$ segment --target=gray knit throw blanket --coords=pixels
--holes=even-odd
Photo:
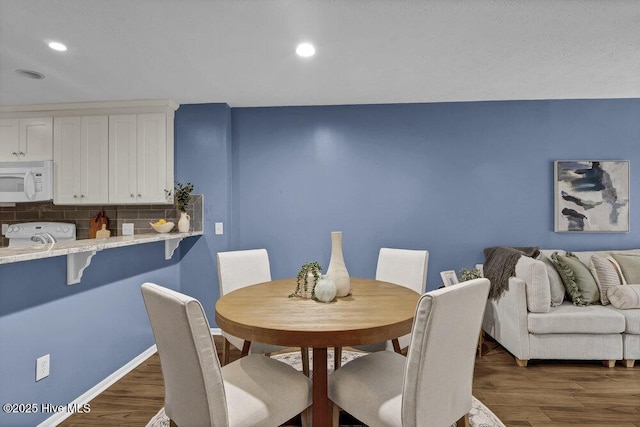
[[[539,247],[507,247],[501,246],[499,247],[490,247],[484,249],[485,261],[483,267],[483,273],[484,277],[489,279],[491,284],[489,294],[489,300],[498,300],[509,287],[509,278],[515,276],[515,267],[521,256],[537,257],[540,254]]]

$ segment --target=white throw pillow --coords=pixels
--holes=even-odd
[[[526,285],[525,289],[527,302],[528,311],[536,313],[546,313],[550,311],[551,303],[550,286],[546,267],[542,261],[526,256],[521,256],[515,267],[516,277],[524,281]]]
[[[607,294],[609,300],[614,307],[620,309],[633,309],[640,308],[640,285],[636,284],[631,284],[629,285],[615,286],[608,289]]]

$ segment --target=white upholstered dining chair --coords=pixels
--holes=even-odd
[[[311,380],[288,365],[265,356],[256,354],[247,356],[221,368],[207,318],[199,301],[188,296],[152,283],[144,283],[141,289],[159,354],[165,387],[165,412],[172,426],[258,426],[271,427],[283,424],[308,408],[312,401]]]
[[[271,275],[269,257],[266,249],[254,249],[250,250],[244,250],[221,252],[217,252],[218,275],[219,287],[221,296],[232,291],[243,287],[265,282],[271,281]],[[232,344],[241,351],[243,355],[250,353],[268,354],[285,349],[287,347],[254,342],[247,342],[243,339],[229,334],[223,331],[223,366],[228,363],[230,349],[229,345]],[[302,348],[303,370],[307,375],[309,371],[309,357],[307,348]]]
[[[425,250],[415,250],[388,248],[381,248],[379,252],[375,279],[404,286],[421,294],[425,293],[428,266],[429,252]],[[399,353],[409,345],[410,333],[391,341],[383,342],[366,345],[353,346],[357,349],[370,352],[388,350],[395,351]]]
[[[425,293],[419,300],[415,314],[407,357],[388,351],[376,352],[351,361],[329,376],[329,397],[335,404],[367,425],[405,427],[446,426],[456,422],[460,425],[468,425],[468,414],[472,406],[472,386],[476,346],[489,290],[489,279],[476,279]]]

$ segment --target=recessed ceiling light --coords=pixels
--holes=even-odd
[[[32,79],[44,79],[45,77],[43,74],[32,70],[20,69],[16,69],[15,72],[20,76]]]
[[[296,48],[296,52],[298,56],[305,57],[310,57],[314,55],[315,53],[315,49],[313,45],[309,43],[300,43]]]
[[[52,49],[58,51],[62,51],[62,52],[67,50],[67,47],[63,44],[58,42],[52,41],[48,43],[48,46]]]

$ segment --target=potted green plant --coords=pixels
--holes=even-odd
[[[317,262],[308,262],[303,264],[299,272],[298,272],[296,281],[297,283],[296,290],[289,297],[300,296],[307,298],[314,298],[314,288],[321,276],[322,266]]]
[[[191,193],[194,188],[193,184],[189,182],[185,184],[176,181],[174,189],[174,203],[180,212],[180,218],[178,222],[178,232],[188,232],[190,227],[190,217],[187,213],[187,209],[190,201]]]
[[[481,272],[478,268],[474,268],[468,269],[463,267],[460,271],[459,276],[458,276],[461,282],[479,278],[483,277]]]

